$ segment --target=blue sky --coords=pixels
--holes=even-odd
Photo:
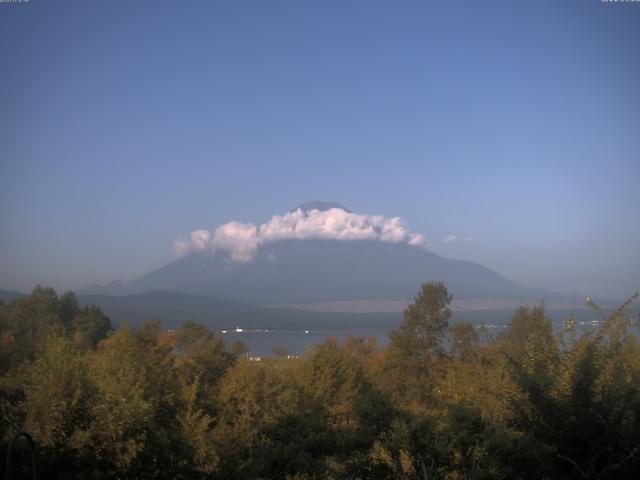
[[[437,254],[480,262],[523,284],[621,298],[640,288],[640,4],[608,4],[595,0],[479,1],[435,2],[274,1],[106,2],[32,0],[27,3],[0,5],[0,288],[27,290],[38,282],[64,289],[134,277],[173,260],[172,241],[196,228],[212,228],[230,220],[260,223],[309,199],[339,201],[357,212],[401,217],[413,231],[424,233]],[[452,232],[459,240],[445,244],[441,240]]]

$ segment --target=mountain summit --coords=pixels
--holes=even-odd
[[[231,221],[213,230],[199,229],[173,244],[180,258],[166,266],[128,282],[90,287],[79,292],[85,294],[128,295],[156,291],[176,292],[258,305],[274,305],[361,301],[405,300],[412,297],[424,281],[443,281],[457,299],[538,299],[543,296],[539,290],[522,287],[484,266],[471,262],[449,259],[428,251],[428,242],[423,235],[410,230],[399,218],[350,212],[346,207],[334,202],[311,201],[304,203],[288,213],[274,216],[266,222],[258,225]]]
[[[348,213],[352,213],[352,211],[346,207],[340,204],[335,202],[315,201],[306,202],[291,210],[292,213],[299,209],[306,213],[307,213],[313,210],[326,211],[334,208],[342,210]]]

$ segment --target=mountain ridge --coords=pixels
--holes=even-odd
[[[307,213],[313,210],[326,211],[330,209],[335,208],[342,210],[348,213],[352,213],[352,211],[343,205],[339,203],[335,202],[323,201],[308,201],[296,207],[289,212],[293,212],[297,210],[301,210],[306,213]]]
[[[421,283],[428,281],[443,281],[456,299],[474,299],[499,298],[518,300],[560,299],[568,296],[540,289],[521,286],[483,265],[465,260],[452,260],[421,248],[408,245],[365,240],[283,240],[263,245],[254,259],[249,262],[233,262],[223,253],[193,253],[130,281],[80,289],[77,294],[129,295],[161,290],[216,298],[256,305],[273,305],[315,303],[358,300],[402,300],[413,298]]]

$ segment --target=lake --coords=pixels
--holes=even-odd
[[[370,336],[376,338],[378,347],[385,347],[389,342],[388,331],[394,328],[398,325],[390,322],[388,326],[382,326],[378,325],[368,328],[360,323],[356,326],[348,325],[326,329],[318,329],[306,331],[302,329],[292,330],[246,331],[241,332],[229,331],[223,334],[225,341],[230,344],[237,340],[242,341],[248,348],[252,357],[273,357],[273,347],[285,347],[290,355],[302,355],[307,349],[323,342],[332,337],[336,338],[341,342],[350,336]],[[477,311],[454,312],[451,323],[466,322],[479,326],[484,326],[488,334],[492,335],[503,331],[513,315],[514,310],[483,310]],[[555,330],[562,328],[562,322],[572,312],[576,323],[576,329],[578,333],[597,328],[598,324],[591,323],[599,318],[592,310],[583,309],[571,312],[567,310],[553,310],[546,312],[553,321]]]

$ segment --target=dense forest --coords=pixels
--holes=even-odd
[[[352,337],[341,343],[331,339],[295,359],[281,354],[255,363],[246,358],[242,344],[226,345],[221,336],[199,324],[187,321],[174,331],[166,331],[156,322],[113,330],[109,319],[96,307],[80,307],[73,293],[58,295],[52,289],[39,287],[29,296],[0,306],[0,473],[5,473],[7,445],[18,431],[30,432],[40,449],[41,478],[78,479],[505,479],[634,479],[640,470],[640,349],[630,309],[634,296],[592,331],[578,336],[570,318],[561,332],[554,331],[542,305],[518,309],[504,332],[493,336],[468,324],[449,324],[451,297],[443,283],[426,283],[404,314],[404,321],[389,333],[390,344],[381,350],[372,338]],[[18,448],[10,478],[30,478],[29,456]],[[593,304],[595,314],[604,314]]]

